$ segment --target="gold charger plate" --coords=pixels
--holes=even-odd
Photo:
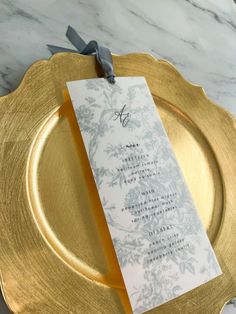
[[[6,302],[14,313],[53,313],[105,313],[113,314],[130,312],[129,304],[101,206],[70,101],[63,98],[63,90],[67,81],[101,76],[94,57],[68,53],[60,53],[48,60],[40,61],[31,66],[17,90],[9,95],[0,98],[0,154],[1,158],[0,193],[0,262],[1,284]],[[164,61],[158,61],[148,54],[131,54],[113,57],[116,76],[145,76],[183,172],[224,274],[192,291],[149,312],[150,313],[203,313],[218,314],[226,301],[236,295],[236,149],[236,121],[231,115],[215,105],[207,98],[202,89],[187,82],[173,66]]]

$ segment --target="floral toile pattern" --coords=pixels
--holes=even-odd
[[[220,274],[220,269],[208,239],[198,216],[191,196],[186,185],[144,78],[140,77],[117,78],[115,86],[102,79],[92,79],[68,83],[70,93],[76,115],[85,145],[113,242],[134,313],[142,313],[174,298],[206,282]]]

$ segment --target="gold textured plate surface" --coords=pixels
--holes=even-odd
[[[1,158],[0,191],[0,264],[1,284],[6,302],[14,313],[72,313],[102,313],[106,314],[130,313],[129,304],[101,206],[70,101],[63,98],[66,81],[96,77],[101,75],[94,57],[68,53],[59,53],[49,60],[39,61],[30,67],[18,89],[9,95],[0,98],[0,154]],[[150,313],[203,313],[218,314],[227,300],[236,295],[236,121],[231,115],[215,105],[206,97],[202,89],[187,82],[172,65],[164,61],[158,61],[148,54],[132,54],[123,56],[113,56],[116,76],[145,76],[189,187],[224,274],[192,291],[149,312]]]

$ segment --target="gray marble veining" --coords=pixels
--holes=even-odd
[[[114,53],[121,54],[133,52],[148,52],[159,58],[168,60],[176,66],[186,79],[203,87],[210,98],[236,116],[236,5],[233,0],[167,0],[163,1],[145,0],[69,0],[42,0],[38,1],[26,0],[0,0],[0,33],[1,37],[0,54],[0,95],[4,95],[15,89],[18,85],[24,73],[31,63],[39,59],[44,59],[51,56],[45,44],[51,44],[72,48],[64,35],[68,24],[72,25],[86,41],[96,39],[102,44],[108,46]],[[223,314],[232,313],[233,305],[229,305]]]
[[[39,1],[23,0],[0,0],[0,27],[1,35],[0,58],[0,94],[5,94],[13,90],[18,86],[23,74],[30,64],[37,59],[48,58],[50,54],[46,47],[46,43],[71,47],[64,35],[68,24],[78,30],[85,40],[96,39],[110,48],[112,52],[120,54],[134,52],[148,52],[159,58],[166,59],[173,63],[188,80],[203,87],[210,98],[236,115],[236,6],[233,0],[170,0],[162,1],[148,0],[144,2],[140,0],[99,1],[95,0],[71,0],[70,2],[62,0],[43,0]]]

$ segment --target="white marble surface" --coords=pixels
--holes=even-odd
[[[0,0],[0,32],[1,36],[0,55],[0,95],[4,95],[15,89],[18,85],[24,73],[30,64],[37,59],[48,58],[50,54],[46,47],[48,43],[72,48],[64,35],[68,24],[72,25],[86,41],[94,39],[109,47],[114,53],[149,52],[159,58],[166,59],[173,63],[187,79],[196,84],[203,86],[208,96],[215,102],[222,106],[236,116],[236,5],[233,0],[115,0],[69,0],[42,0],[38,1],[28,0]],[[230,304],[224,314],[231,313]],[[236,314],[236,307],[231,307]]]
[[[174,64],[189,81],[203,86],[207,94],[211,99],[236,115],[236,6],[233,0],[145,0],[100,0],[42,0],[38,1],[28,0],[0,0],[0,32],[1,36],[0,55],[0,96],[15,89],[28,66],[35,60],[51,56],[46,47],[46,43],[71,47],[64,35],[67,25],[70,24],[79,31],[85,40],[96,39],[111,48],[114,53],[149,52],[159,58],[165,58]]]

